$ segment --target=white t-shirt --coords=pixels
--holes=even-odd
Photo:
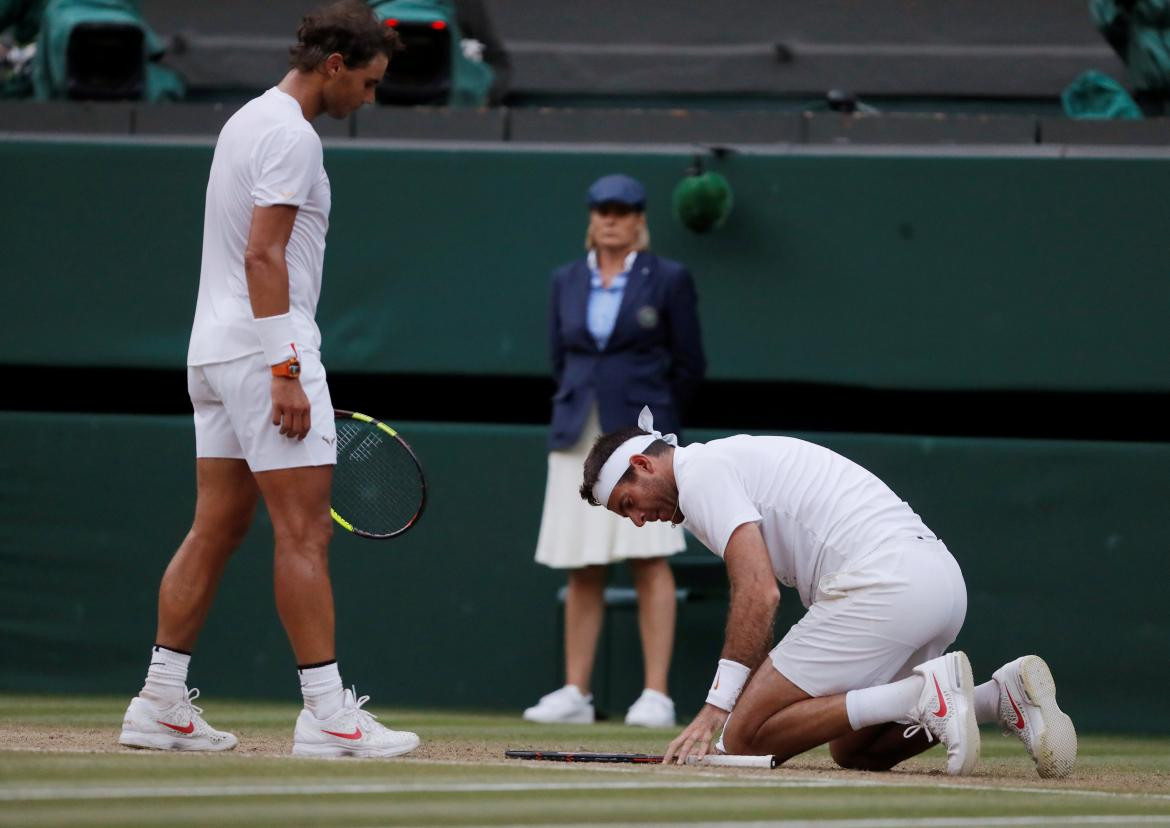
[[[243,260],[254,206],[292,205],[299,208],[285,254],[289,277],[290,309],[298,349],[320,351],[320,333],[314,318],[321,288],[325,240],[331,203],[330,183],[323,167],[321,141],[294,98],[274,87],[242,107],[224,126],[217,141],[207,186],[201,271],[197,304],[187,360],[189,366],[228,361],[263,350],[254,327]]]
[[[891,540],[934,536],[915,512],[875,475],[848,459],[818,445],[793,438],[739,435],[702,444],[698,443],[675,449],[673,464],[684,524],[702,543],[722,558],[733,531],[747,522],[758,523],[777,579],[784,585],[796,588],[805,607],[812,605],[821,576],[838,571],[848,559],[858,557]]]

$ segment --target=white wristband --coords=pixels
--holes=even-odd
[[[711,688],[706,699],[707,703],[731,713],[751,671],[747,666],[727,659],[720,659],[718,668]]]
[[[259,337],[265,360],[268,365],[276,365],[291,359],[299,359],[295,343],[295,335],[290,311],[280,315],[254,319],[255,329]]]

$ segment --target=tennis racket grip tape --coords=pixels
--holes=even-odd
[[[711,754],[699,757],[687,757],[686,765],[752,768],[775,768],[779,764],[772,755],[762,755],[758,756],[750,755]]]

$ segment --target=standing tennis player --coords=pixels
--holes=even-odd
[[[871,472],[821,446],[792,438],[739,436],[676,448],[674,436],[654,432],[650,411],[644,409],[638,426],[600,437],[585,462],[581,497],[642,525],[653,520],[680,523],[725,561],[732,590],[723,652],[705,706],[667,749],[664,761],[704,755],[722,727],[722,748],[733,754],[772,754],[782,761],[827,742],[837,763],[846,768],[885,770],[939,742],[946,746],[948,774],[970,774],[980,754],[978,723],[995,722],[1021,739],[1043,777],[1067,776],[1075,762],[1077,743],[1072,721],[1057,707],[1053,677],[1042,658],[1027,655],[1003,666],[977,688],[965,653],[947,652],[963,624],[968,600],[959,564],[913,510]],[[796,588],[807,612],[772,649],[772,626],[779,600],[778,582]]]
[[[320,334],[315,322],[331,196],[319,138],[310,122],[323,112],[340,120],[371,101],[398,40],[360,0],[342,0],[304,18],[291,54],[291,69],[278,85],[242,107],[224,126],[216,145],[207,188],[200,286],[188,356],[188,380],[196,431],[197,498],[193,526],[165,572],[160,589],[157,633],[145,684],[125,714],[120,742],[130,746],[177,750],[229,750],[238,743],[235,735],[210,728],[193,702],[199,693],[186,687],[189,660],[226,563],[249,527],[259,498],[263,497],[273,524],[275,539],[274,579],[277,609],[296,657],[305,706],[295,725],[293,753],[314,756],[396,756],[418,746],[416,734],[389,730],[361,708],[367,699],[344,689],[335,657],[333,599],[327,556],[331,534],[330,489],[336,455],[333,410],[320,355]]]

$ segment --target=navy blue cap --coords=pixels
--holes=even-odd
[[[622,174],[611,174],[600,178],[593,183],[588,190],[587,199],[588,204],[591,208],[607,203],[616,203],[628,206],[639,212],[645,211],[646,196],[644,188],[640,182],[633,178]]]

